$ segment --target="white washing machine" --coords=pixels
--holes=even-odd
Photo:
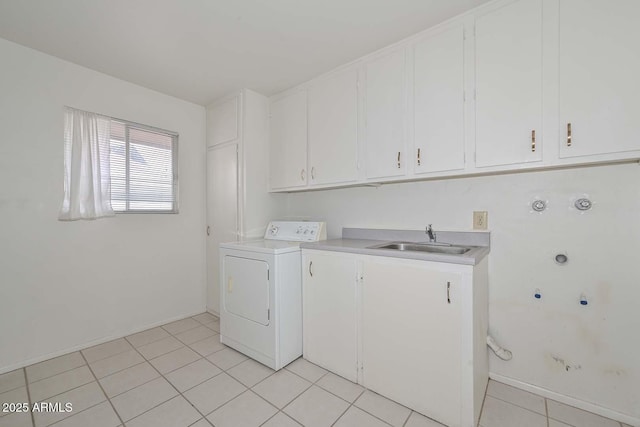
[[[268,226],[263,240],[224,243],[220,244],[220,341],[273,369],[278,370],[302,355],[302,283],[300,243],[327,239],[325,222],[289,221],[272,221]]]

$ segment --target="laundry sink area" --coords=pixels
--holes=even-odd
[[[473,246],[457,246],[449,244],[420,243],[418,242],[392,242],[388,243],[380,244],[367,247],[369,249],[388,249],[402,251],[412,251],[433,253],[450,254],[460,255],[466,253],[475,247]]]

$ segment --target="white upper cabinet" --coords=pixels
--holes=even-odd
[[[270,188],[277,189],[306,186],[308,177],[307,164],[307,98],[306,91],[300,91],[273,101],[270,106],[270,130],[269,143],[270,149],[269,153],[270,161]]]
[[[561,0],[559,8],[559,75],[560,157],[584,156],[640,150],[640,85],[638,81],[640,74],[640,26],[637,21],[640,14],[640,0]]]
[[[364,96],[365,114],[365,146],[366,174],[367,178],[381,178],[405,175],[407,161],[405,144],[406,124],[406,83],[405,50],[401,49],[390,53],[366,63],[364,67],[365,77],[365,92]]]
[[[476,167],[521,164],[542,160],[541,140],[542,132],[542,0],[519,0],[477,17],[475,31],[476,37]]]
[[[463,169],[465,165],[464,126],[464,27],[460,25],[428,37],[416,43],[413,47],[413,128],[414,151],[412,157],[415,173],[423,173]]]
[[[240,137],[239,132],[240,125],[239,98],[235,96],[211,108],[207,109],[207,147],[215,146],[227,142],[236,140]]]
[[[308,123],[309,175],[311,185],[333,184],[353,182],[358,179],[358,79],[357,70],[352,68],[332,75],[326,78],[313,83],[308,89]]]

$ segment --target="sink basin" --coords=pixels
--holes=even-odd
[[[370,249],[387,249],[403,251],[430,252],[429,253],[457,254],[458,255],[463,254],[471,250],[473,248],[464,246],[444,245],[424,243],[404,242],[395,242],[391,243],[387,243],[380,245],[371,246]]]

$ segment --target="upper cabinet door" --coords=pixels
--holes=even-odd
[[[412,155],[415,173],[422,173],[463,169],[465,165],[464,128],[464,30],[461,25],[417,42],[413,48],[413,115],[414,151]]]
[[[223,102],[207,109],[207,147],[209,147],[239,139],[239,134],[240,122],[239,118],[240,96],[235,96]]]
[[[401,176],[405,174],[407,160],[406,155],[405,143],[406,93],[405,50],[403,49],[383,56],[365,64],[365,118],[366,122],[365,143],[366,174],[367,178],[379,178]]]
[[[307,97],[306,92],[302,91],[279,99],[270,104],[270,130],[269,143],[270,165],[270,184],[272,189],[291,188],[305,186],[308,178],[307,163]]]
[[[308,96],[309,175],[311,185],[346,183],[356,181],[358,177],[358,140],[358,109],[357,70],[349,69],[317,82],[310,87]]]
[[[480,167],[515,164],[542,160],[541,144],[542,124],[542,0],[519,0],[479,17],[476,22],[476,166]]]
[[[559,71],[560,157],[582,156],[640,150],[640,85],[638,81],[640,74],[640,26],[637,21],[640,14],[640,0],[561,0],[560,4],[559,27]]]

